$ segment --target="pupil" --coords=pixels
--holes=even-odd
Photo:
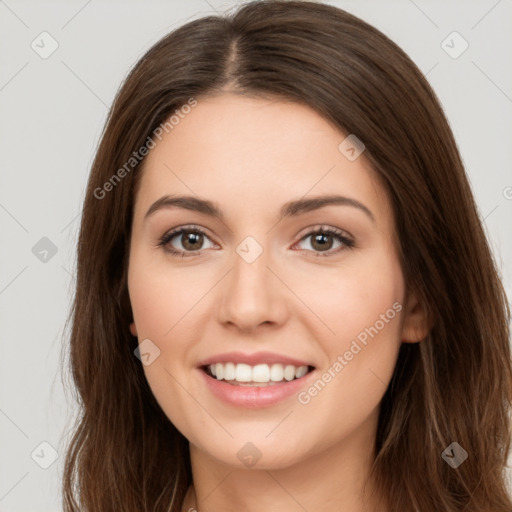
[[[326,240],[330,237],[330,235],[322,234],[317,234],[314,238],[314,242],[319,245],[319,248],[324,249],[329,249],[333,243],[329,244]]]
[[[185,237],[185,241],[184,246],[185,248],[194,249],[194,245],[201,245],[196,242],[200,242],[201,240],[202,235],[197,233],[190,233]]]

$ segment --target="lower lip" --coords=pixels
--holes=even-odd
[[[243,386],[233,385],[210,376],[203,370],[199,369],[208,388],[216,397],[233,406],[249,408],[260,408],[274,405],[297,393],[304,388],[305,383],[314,372],[314,370],[302,377],[294,380],[272,385],[264,386]]]

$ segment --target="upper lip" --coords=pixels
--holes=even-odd
[[[270,352],[258,352],[250,354],[239,352],[229,352],[215,355],[207,358],[199,363],[198,367],[208,366],[217,363],[224,363],[231,362],[236,364],[240,363],[252,366],[259,364],[277,364],[292,365],[297,367],[302,366],[314,366],[309,363],[304,361],[279,354]]]

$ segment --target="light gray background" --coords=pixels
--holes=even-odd
[[[76,412],[70,391],[66,396],[60,377],[60,358],[64,325],[73,290],[74,255],[81,205],[89,169],[110,104],[125,74],[151,45],[183,22],[232,7],[238,2],[203,1],[105,1],[95,0],[48,2],[0,0],[1,71],[0,76],[1,133],[0,174],[0,226],[3,243],[0,254],[1,362],[0,427],[1,431],[0,512],[61,510],[60,489],[66,433]],[[411,0],[379,1],[330,1],[374,25],[400,45],[425,73],[441,101],[456,138],[509,295],[512,288],[512,241],[510,223],[512,216],[512,0],[447,1]],[[440,45],[455,30],[469,43],[469,48],[455,60]],[[33,41],[48,50],[50,42],[37,37],[45,30],[58,42],[58,49],[45,60],[30,47]],[[32,248],[43,236],[49,238],[59,251],[53,256],[33,253]],[[49,443],[57,452],[57,460],[46,470],[39,466],[51,463],[52,450],[41,442]],[[444,43],[460,50],[460,39]]]

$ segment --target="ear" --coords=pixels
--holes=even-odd
[[[130,327],[130,331],[133,336],[137,336],[138,335],[137,330],[135,325],[136,324],[132,322],[129,327]]]
[[[410,293],[408,297],[404,313],[404,318],[401,336],[402,342],[409,343],[416,343],[421,341],[427,337],[432,327],[429,321],[426,309],[423,304],[419,301],[414,293]]]

